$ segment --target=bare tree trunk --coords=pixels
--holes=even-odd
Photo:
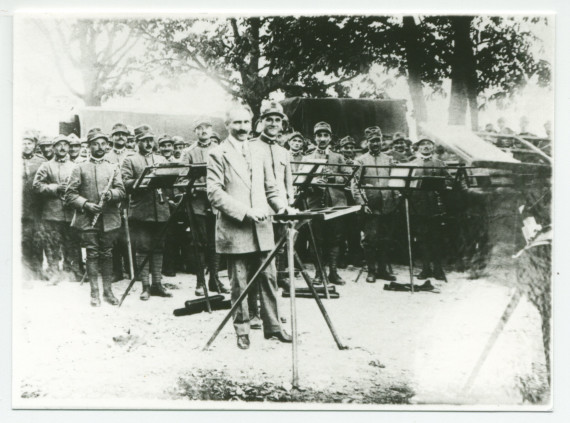
[[[405,16],[403,19],[403,35],[408,72],[408,76],[407,80],[414,110],[414,114],[418,127],[417,129],[419,133],[419,124],[427,121],[427,109],[424,96],[421,75],[421,66],[423,62],[423,51],[420,46],[419,41],[419,32],[416,24],[412,16]]]
[[[450,18],[453,31],[454,43],[454,51],[451,66],[451,77],[452,81],[448,123],[451,125],[466,125],[467,108],[469,104],[472,128],[476,130],[478,126],[477,85],[476,66],[473,42],[470,35],[470,29],[473,16],[454,16]]]

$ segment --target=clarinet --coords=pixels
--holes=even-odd
[[[106,195],[110,190],[111,188],[115,174],[113,171],[113,175],[111,175],[103,193],[100,198],[100,201],[98,202],[98,206],[102,208],[103,207],[105,203],[105,199]],[[96,223],[102,212],[99,212],[94,215],[91,223],[91,227],[94,228]]]

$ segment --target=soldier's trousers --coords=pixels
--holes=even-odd
[[[338,253],[342,239],[343,230],[342,219],[334,219],[327,221],[313,221],[312,225],[318,252],[319,251],[324,266],[326,256],[330,261],[334,252]],[[316,266],[316,258],[313,259]]]
[[[143,261],[143,257],[150,254],[151,256],[149,260],[139,273],[143,286],[149,284],[149,269],[152,274],[153,283],[160,284],[161,280],[162,262],[163,258],[164,238],[160,240],[158,238],[167,222],[150,222],[130,221],[131,235],[135,245],[137,265]]]
[[[23,275],[25,279],[39,279],[41,276],[43,256],[41,241],[39,236],[41,224],[37,219],[21,219],[21,248],[23,271]]]
[[[264,333],[269,333],[279,331],[281,326],[280,325],[277,301],[277,292],[276,271],[274,261],[273,260],[259,276],[257,280],[259,287],[261,307],[261,317],[263,324]],[[250,278],[255,272],[262,262],[268,256],[269,252],[257,252],[259,253],[237,254],[226,255],[228,266],[228,274],[231,284],[231,292],[232,304],[234,304],[245,289]],[[244,300],[237,309],[234,315],[234,327],[237,335],[244,335],[249,334],[250,328],[250,317],[248,301]]]
[[[44,248],[48,265],[48,276],[52,277],[58,273],[59,269],[59,262],[63,257],[63,270],[72,272],[76,278],[80,273],[80,263],[81,259],[80,252],[77,248],[77,241],[75,229],[70,227],[70,222],[44,220],[43,223],[44,232],[43,236],[44,242]]]
[[[418,243],[424,265],[432,263],[435,266],[441,266],[442,262],[441,251],[443,243],[441,221],[440,217],[422,216],[414,216],[412,220],[414,224],[413,231],[416,235],[418,239]]]
[[[186,220],[184,216],[184,210],[180,210],[175,217],[170,217],[175,220],[167,231],[164,249],[163,264],[163,270],[165,274],[174,274],[185,266],[189,258],[187,248],[187,234],[186,230],[187,226]]]
[[[100,267],[106,264],[110,264],[112,260],[112,251],[113,245],[119,233],[119,229],[115,229],[107,232],[100,230],[87,230],[81,232],[81,246],[86,249],[87,263],[98,263]]]

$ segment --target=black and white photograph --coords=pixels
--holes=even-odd
[[[239,13],[147,13],[133,9],[133,13],[17,12],[13,22],[13,122],[12,405],[13,409],[262,410],[411,410],[552,411],[553,345],[564,333],[553,336],[552,293],[555,14],[506,12],[434,13],[262,13],[245,10]]]

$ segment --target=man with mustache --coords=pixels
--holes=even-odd
[[[98,278],[99,272],[102,277],[103,297],[106,302],[112,305],[117,305],[119,301],[112,292],[112,247],[121,225],[120,213],[117,205],[125,196],[125,192],[118,166],[109,162],[104,158],[108,141],[107,136],[96,128],[89,131],[87,138],[90,150],[90,157],[89,161],[78,163],[73,167],[68,185],[65,191],[65,203],[76,210],[71,225],[80,231],[82,247],[86,248],[87,258],[86,268],[91,289],[91,306],[100,307]],[[98,215],[94,225],[94,218]],[[107,186],[111,188],[106,191]]]
[[[314,222],[313,226],[318,250],[322,252],[327,252],[329,271],[328,279],[331,283],[344,286],[345,282],[338,273],[337,269],[340,246],[342,239],[342,221],[337,218],[327,221]],[[317,149],[304,157],[304,161],[326,160],[327,166],[323,168],[324,177],[320,180],[330,183],[344,183],[345,179],[341,176],[326,176],[327,173],[340,173],[343,166],[346,162],[343,156],[330,150],[329,146],[332,140],[332,128],[327,122],[318,122],[314,127],[314,137]],[[343,189],[335,187],[313,187],[307,198],[307,204],[309,209],[328,207],[347,206],[347,199]],[[315,275],[315,283],[322,283],[323,276],[318,269]]]
[[[43,200],[42,219],[43,228],[42,235],[48,266],[48,276],[53,283],[61,280],[61,275],[59,271],[59,262],[63,257],[63,270],[72,273],[73,280],[81,280],[79,265],[80,259],[79,251],[73,248],[73,229],[69,227],[73,216],[73,210],[64,203],[64,195],[72,170],[75,165],[69,158],[68,153],[70,148],[68,139],[63,134],[55,138],[53,148],[55,157],[41,165],[35,176],[33,184],[34,189]]]
[[[72,133],[67,136],[67,138],[69,142],[69,157],[71,162],[76,163],[80,156],[81,148],[81,140],[73,133]]]
[[[279,193],[270,163],[264,155],[255,153],[248,139],[251,128],[252,112],[243,106],[236,106],[227,112],[226,122],[229,132],[228,138],[210,152],[208,157],[207,188],[207,195],[211,204],[218,212],[216,220],[216,252],[227,255],[228,273],[232,286],[232,304],[237,300],[258,267],[274,247],[274,238],[272,225],[268,218],[272,211],[281,212],[288,210],[287,204]],[[291,337],[281,327],[276,294],[277,290],[275,266],[273,260],[259,276],[258,280],[260,291],[261,313],[265,339],[276,337],[280,342],[292,342]],[[247,301],[243,301],[234,316],[234,326],[237,336],[237,344],[240,349],[249,349],[250,314]]]
[[[33,188],[33,182],[36,174],[39,168],[46,160],[42,155],[35,153],[37,142],[37,136],[32,131],[28,131],[23,135],[22,142],[22,156],[23,164],[22,187],[21,237],[22,263],[24,267],[24,277],[27,279],[40,279],[42,276],[42,269],[43,253],[41,244],[37,236],[41,229],[41,200]]]
[[[112,127],[111,134],[111,142],[109,145],[113,148],[106,154],[106,159],[110,162],[116,164],[121,165],[125,157],[134,154],[134,151],[126,147],[129,134],[129,129],[128,131],[127,126],[122,123],[117,123]]]
[[[382,153],[382,133],[378,127],[378,130],[369,132],[367,142],[369,151],[356,159],[354,163],[360,166],[351,185],[352,193],[357,204],[362,205],[364,213],[362,219],[363,238],[362,243],[368,270],[366,281],[373,284],[378,278],[390,281],[396,280],[395,276],[389,273],[387,269],[388,261],[388,247],[391,241],[395,219],[395,215],[398,205],[397,196],[393,190],[368,189],[365,187],[382,187],[388,185],[388,179],[381,179],[377,177],[386,177],[390,175],[390,168],[365,168],[361,166],[394,166],[394,161],[386,154]],[[361,189],[357,189],[360,180]]]
[[[146,124],[135,128],[135,138],[137,142],[138,152],[124,158],[121,168],[122,177],[126,190],[130,194],[129,221],[136,252],[136,259],[137,267],[141,265],[145,257],[150,253],[150,259],[139,273],[143,287],[140,299],[144,301],[148,300],[150,296],[171,297],[162,284],[162,269],[164,241],[158,242],[157,237],[162,230],[170,215],[169,204],[161,189],[143,189],[133,190],[133,185],[143,172],[146,167],[167,162],[162,156],[153,153],[154,142],[155,138],[151,128]],[[152,278],[152,287],[150,283],[149,268]]]
[[[396,132],[393,137],[392,146],[391,150],[385,153],[393,159],[395,163],[407,163],[415,158],[411,153],[408,148],[408,144],[405,137],[403,133],[399,132]]]
[[[179,136],[174,136],[172,137],[174,150],[173,153],[175,160],[179,161],[182,159],[182,155],[185,148],[185,143],[183,137]]]
[[[193,239],[199,252],[201,264],[207,264],[209,275],[208,290],[223,293],[231,292],[221,282],[218,276],[221,257],[216,252],[215,231],[216,219],[206,192],[206,186],[196,186],[192,193],[191,203],[194,214],[197,233],[193,235]],[[206,163],[210,153],[218,144],[213,141],[212,123],[208,120],[202,120],[197,123],[194,131],[198,138],[197,142],[190,146],[183,154],[182,163],[189,164],[201,164]],[[198,271],[195,295],[203,297],[205,283],[204,274]],[[203,185],[207,182],[204,176],[195,181],[197,185]]]

